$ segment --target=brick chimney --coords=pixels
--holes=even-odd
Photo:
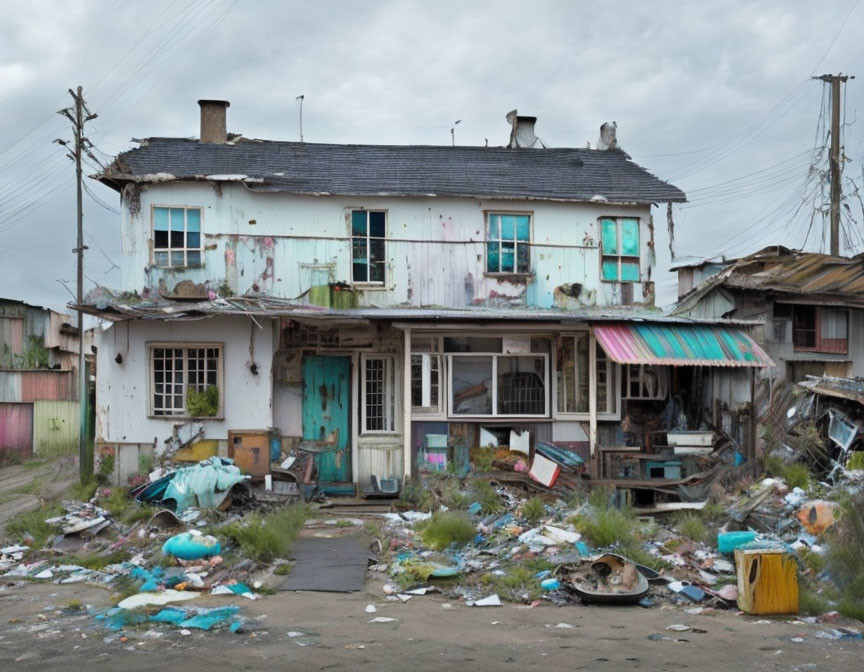
[[[203,99],[198,101],[200,108],[200,138],[199,142],[213,144],[224,144],[227,139],[227,109],[230,105],[229,101],[215,100],[207,100]]]

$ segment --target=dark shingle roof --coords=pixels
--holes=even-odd
[[[240,139],[228,144],[204,144],[188,139],[152,138],[142,142],[142,147],[120,154],[112,165],[97,178],[116,188],[126,181],[154,181],[204,179],[208,176],[246,176],[245,182],[251,189],[306,194],[426,196],[424,195],[580,201],[602,200],[631,203],[685,202],[685,193],[638,166],[622,150],[556,149],[518,149],[482,147],[347,145],[265,141]]]

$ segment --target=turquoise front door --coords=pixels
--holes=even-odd
[[[328,483],[351,482],[350,425],[350,386],[351,358],[346,356],[306,356],[303,360],[303,386],[302,413],[303,436],[305,440],[318,441],[323,450],[315,456],[319,482]]]

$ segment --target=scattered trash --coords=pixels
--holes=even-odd
[[[604,554],[592,560],[588,571],[577,571],[570,575],[570,584],[573,591],[587,604],[635,604],[645,597],[649,589],[649,582],[639,571],[635,564],[617,554]]]
[[[207,558],[218,555],[221,550],[221,545],[215,537],[195,531],[181,533],[172,537],[165,542],[162,548],[164,554],[184,560],[197,560],[203,558]]]
[[[498,595],[496,594],[480,599],[476,600],[472,600],[466,601],[466,605],[472,607],[484,607],[501,606],[501,601]]]
[[[370,620],[369,623],[390,623],[397,622],[399,619],[388,617],[379,616]]]

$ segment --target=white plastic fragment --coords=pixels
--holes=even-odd
[[[393,618],[389,617],[384,617],[380,616],[374,618],[369,621],[369,623],[388,623],[397,622],[398,619]]]

